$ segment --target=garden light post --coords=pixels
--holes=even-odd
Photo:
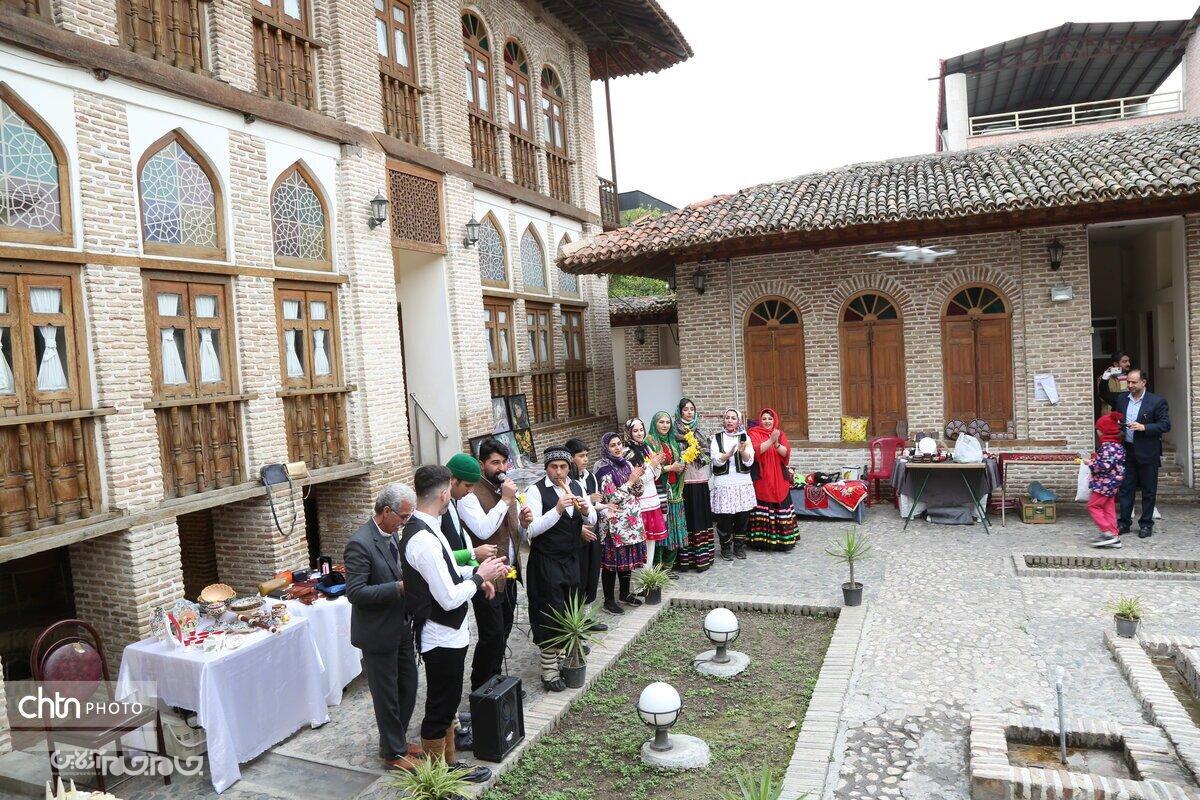
[[[669,734],[669,729],[677,722],[679,713],[682,707],[682,701],[676,689],[665,682],[654,682],[644,688],[637,703],[637,710],[643,722],[654,728],[655,734],[650,746],[654,751],[665,752],[673,749]]]
[[[725,664],[730,662],[728,651],[728,646],[736,640],[740,633],[740,629],[736,616],[728,608],[715,608],[707,614],[703,624],[705,635],[716,647],[716,652],[712,659],[712,663]]]

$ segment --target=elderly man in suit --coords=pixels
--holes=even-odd
[[[411,620],[406,607],[397,533],[412,517],[416,504],[416,496],[412,488],[397,482],[384,487],[375,502],[374,515],[351,536],[344,551],[346,595],[352,606],[351,625],[351,643],[363,651],[363,664],[372,698],[379,735],[379,753],[389,767],[410,770],[420,750],[407,744],[407,730],[415,705],[418,678]]]
[[[1139,521],[1139,538],[1149,538],[1153,532],[1158,473],[1161,464],[1162,438],[1171,428],[1166,399],[1147,391],[1146,374],[1139,368],[1133,367],[1126,372],[1128,391],[1115,393],[1110,390],[1107,380],[1102,376],[1098,384],[1098,391],[1101,398],[1115,410],[1122,413],[1126,421],[1123,438],[1126,457],[1125,473],[1118,497],[1118,526],[1120,534],[1128,533],[1131,528],[1135,493],[1140,487],[1142,494],[1142,511]]]

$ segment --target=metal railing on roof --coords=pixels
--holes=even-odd
[[[1181,91],[1166,92],[1012,112],[975,116],[969,118],[969,130],[971,136],[999,134],[1145,117],[1176,112],[1183,110]]]

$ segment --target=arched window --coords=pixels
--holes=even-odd
[[[285,266],[313,269],[332,269],[330,253],[328,230],[328,217],[324,201],[315,187],[316,181],[302,164],[298,163],[285,170],[277,180],[272,192],[272,218],[276,263]]]
[[[479,259],[481,282],[486,285],[507,287],[509,282],[507,268],[505,247],[495,218],[489,212],[480,224],[477,244]]]
[[[470,110],[485,117],[490,117],[491,56],[489,39],[483,24],[477,16],[467,13],[462,15],[462,31],[464,43],[464,64],[468,105]]]
[[[764,407],[773,407],[780,413],[780,425],[791,438],[805,439],[808,435],[803,327],[799,312],[792,304],[782,298],[766,298],[757,302],[747,315],[744,331],[747,398],[750,414],[755,415]]]
[[[532,122],[529,67],[526,55],[522,47],[515,41],[509,40],[504,49],[505,73],[505,87],[509,127],[511,131],[532,139]]]
[[[531,225],[523,234],[520,243],[520,252],[522,267],[522,274],[525,290],[538,289],[543,291],[547,290],[547,284],[544,251],[540,242]]]
[[[567,156],[566,120],[564,108],[564,91],[558,75],[549,67],[544,67],[541,76],[541,104],[543,116],[543,136],[545,147],[563,156]]]
[[[579,278],[576,274],[569,273],[559,269],[559,290],[561,294],[576,296],[580,295],[579,282]],[[560,256],[564,246],[571,242],[569,236],[564,235],[558,245],[557,251]]]
[[[221,196],[213,171],[196,146],[177,129],[151,145],[143,156],[138,168],[144,248],[147,253],[179,255],[203,258],[222,258],[225,254],[224,233]]]
[[[840,327],[841,375],[843,415],[850,417],[867,417],[870,436],[895,436],[898,422],[906,416],[903,329],[901,315],[893,300],[879,292],[867,291],[854,296],[842,308]]]
[[[1013,415],[1011,312],[1007,300],[993,287],[981,284],[963,286],[954,291],[945,306],[942,317],[942,354],[946,419],[968,422],[974,419],[985,419],[993,431],[1004,431]]]
[[[69,179],[65,151],[44,121],[4,85],[0,83],[0,181],[4,190],[0,207],[0,237],[6,240],[50,244],[70,244],[71,227]]]

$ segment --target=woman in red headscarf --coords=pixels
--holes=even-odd
[[[759,425],[749,428],[748,433],[754,446],[757,477],[754,481],[757,504],[750,517],[748,531],[750,545],[755,548],[784,550],[791,549],[795,544],[797,537],[796,519],[790,493],[792,486],[787,468],[791,452],[787,437],[779,426],[779,416],[773,408],[765,408],[760,412]]]

